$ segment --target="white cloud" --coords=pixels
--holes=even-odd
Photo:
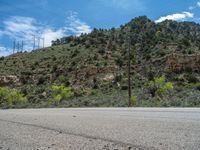
[[[189,12],[181,12],[183,13],[178,13],[166,16],[161,17],[157,20],[154,22],[158,23],[166,20],[172,20],[179,21],[184,20],[188,18],[193,18],[194,16],[194,14]]]
[[[14,40],[15,39],[17,43],[23,41],[24,43],[24,50],[29,51],[33,49],[33,36],[36,36],[41,37],[41,35],[46,29],[47,28],[43,26],[37,22],[34,18],[18,16],[13,16],[9,18],[8,19],[3,21],[3,23],[5,27],[3,31],[2,31],[4,36],[8,36],[11,40]],[[47,44],[46,46],[48,46]]]
[[[12,50],[10,49],[8,49],[0,45],[0,57],[5,56],[6,56],[12,53]]]
[[[70,34],[72,34],[78,36],[82,33],[90,33],[92,30],[90,26],[86,23],[80,20],[77,13],[72,12],[67,18],[67,22],[66,22],[65,26],[61,27],[62,28],[54,29],[53,27],[40,24],[36,19],[30,17],[14,16],[7,19],[3,21],[4,29],[0,31],[0,37],[2,37],[6,36],[10,38],[12,40],[16,39],[16,41],[24,41],[24,50],[30,51],[33,47],[33,36],[44,38],[45,40],[44,46],[46,47],[51,45],[51,41],[61,38]],[[4,55],[7,54],[6,49],[2,46],[0,51],[0,55]],[[36,43],[38,43],[37,37],[36,39]],[[42,47],[42,42],[41,45]]]
[[[195,5],[189,7],[189,10],[193,10],[199,7],[200,7],[200,0],[198,0]]]
[[[15,16],[13,17],[9,18],[11,19],[6,20],[3,22],[5,25],[7,30],[13,32],[20,32],[25,30],[26,31],[34,31],[38,29],[33,25],[36,23],[36,20],[32,18],[28,17]]]
[[[190,5],[189,10],[193,10],[197,7],[192,6],[191,7]]]
[[[0,39],[1,37],[2,35],[3,37],[3,33],[0,29]]]
[[[198,1],[197,4],[198,7],[200,7],[200,1]]]
[[[41,37],[44,37],[45,39],[45,44],[44,42],[45,46],[46,47],[51,45],[51,41],[55,40],[56,39],[62,38],[62,37],[66,36],[65,31],[61,29],[55,31],[51,29],[45,29],[41,35]]]
[[[23,40],[29,41],[32,40],[32,35],[36,34],[38,29],[37,27],[36,20],[32,18],[28,17],[14,16],[7,19],[8,20],[3,21],[5,28],[2,32],[4,33],[2,34],[8,36],[12,39]]]
[[[0,52],[5,51],[6,51],[6,48],[0,45]]]
[[[67,17],[66,24],[67,24],[65,28],[64,29],[68,32],[74,33],[74,34],[78,36],[82,34],[80,33],[90,33],[92,30],[90,26],[86,23],[82,21],[78,18],[77,13],[73,12],[71,12],[69,17]]]
[[[50,27],[43,26],[37,22],[34,18],[17,16],[14,16],[3,22],[5,26],[4,35],[6,35],[13,39],[19,40],[23,40],[27,43],[28,41],[29,45],[33,45],[32,44],[33,40],[33,36],[45,38],[47,40],[48,40],[45,45],[46,46],[50,46],[51,42],[48,41],[51,40],[55,40],[56,38],[60,38],[63,36],[65,36],[64,31],[60,29],[56,30],[54,30]]]

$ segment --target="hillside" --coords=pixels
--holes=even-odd
[[[131,44],[131,77],[133,92],[138,98],[137,106],[200,106],[200,45],[200,25],[192,22],[183,22],[167,21],[157,24],[146,17],[142,16],[134,19],[128,23],[117,28],[108,29],[94,29],[92,33],[88,34],[83,34],[79,37],[65,37],[52,42],[52,46],[47,48],[35,50],[29,53],[19,53],[0,59],[0,86],[6,86],[17,89],[27,97],[29,105],[33,107],[42,106],[46,106],[51,96],[51,92],[50,85],[56,85],[65,84],[65,86],[72,87],[74,92],[74,97],[69,100],[63,101],[62,105],[67,107],[90,106],[126,106],[127,102],[127,49],[129,40]],[[171,93],[159,98],[152,96],[146,88],[146,83],[156,78],[154,77],[166,76],[167,80],[173,83],[174,89]]]

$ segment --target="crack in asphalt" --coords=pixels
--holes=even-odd
[[[148,147],[136,145],[130,144],[132,143],[127,143],[115,140],[103,138],[101,137],[90,136],[85,134],[81,134],[69,132],[64,131],[53,128],[51,128],[39,125],[26,123],[21,122],[13,121],[8,120],[0,119],[0,121],[5,122],[16,124],[27,126],[29,126],[37,128],[41,128],[47,130],[53,131],[59,133],[59,134],[63,134],[75,136],[81,137],[94,140],[99,140],[107,142],[110,142],[117,145],[126,146],[131,146],[133,148],[137,148],[139,150],[147,150],[145,149],[152,150],[157,150],[153,147]]]

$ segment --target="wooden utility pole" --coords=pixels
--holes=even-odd
[[[130,37],[128,37],[128,95],[129,97],[128,106],[131,107],[131,96],[132,98],[131,91],[131,59],[130,44]]]

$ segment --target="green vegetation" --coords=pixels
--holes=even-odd
[[[98,107],[102,106],[109,107],[124,107],[128,105],[127,96],[127,66],[128,62],[127,45],[127,36],[130,36],[131,62],[131,82],[133,94],[132,101],[133,106],[156,106],[163,106],[167,107],[174,106],[180,106],[187,107],[200,106],[200,70],[199,66],[200,62],[200,25],[192,22],[177,22],[168,20],[157,24],[146,17],[142,16],[134,19],[128,23],[117,28],[107,29],[94,29],[90,34],[83,34],[78,37],[71,36],[53,41],[51,47],[36,50],[29,53],[19,53],[6,57],[0,57],[0,86],[15,89],[27,99],[26,107],[50,107],[54,105],[58,107]],[[4,105],[11,105],[15,108],[16,102],[9,102]],[[0,102],[5,101],[1,97]]]
[[[5,87],[0,87],[0,107],[8,107],[10,108],[16,105],[22,105],[26,103],[27,101],[26,97],[22,96],[24,95],[22,94],[18,91],[16,89],[12,89]]]
[[[73,89],[69,87],[65,87],[65,85],[61,84],[63,85],[58,86],[54,85],[51,87],[52,91],[52,99],[50,99],[50,104],[54,104],[56,105],[60,104],[60,102],[67,99],[72,97],[74,94],[72,90]]]
[[[196,84],[196,88],[200,91],[200,82]]]
[[[174,88],[172,83],[170,82],[166,82],[166,78],[163,76],[155,78],[153,80],[148,82],[147,85],[148,88],[150,92],[153,97],[157,96],[162,97],[167,93],[172,90],[174,89],[172,88]]]
[[[131,99],[131,104],[132,106],[136,106],[138,101],[138,100],[137,96],[132,96]]]

